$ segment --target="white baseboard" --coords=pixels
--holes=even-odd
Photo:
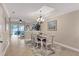
[[[70,49],[74,51],[79,52],[79,49],[72,47],[68,45],[66,45],[62,43],[54,41],[54,43],[64,47]]]
[[[2,54],[2,56],[4,56],[9,46],[9,41],[5,49]]]

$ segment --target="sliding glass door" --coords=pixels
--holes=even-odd
[[[11,23],[11,37],[12,35],[19,36],[24,36],[24,24],[15,23]]]

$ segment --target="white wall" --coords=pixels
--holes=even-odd
[[[76,11],[66,14],[53,18],[51,19],[57,20],[57,30],[54,35],[55,35],[55,39],[54,37],[55,41],[56,41],[64,44],[70,46],[74,48],[79,49],[79,10],[77,11]],[[53,33],[52,32],[52,34],[53,34]]]
[[[9,36],[9,30],[7,29],[8,30],[4,30],[6,29],[5,24],[5,16],[7,21],[8,20],[8,16],[6,14],[6,12],[5,12],[3,7],[1,3],[0,5],[0,40],[4,42],[2,43],[0,43],[0,55],[4,55],[4,54],[6,50],[7,44],[8,46]],[[6,24],[8,24],[8,27],[9,25],[6,21]]]

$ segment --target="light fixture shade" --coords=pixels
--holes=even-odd
[[[41,18],[37,18],[37,22],[44,22],[44,20],[41,16]]]
[[[40,18],[37,18],[37,22],[40,22]]]
[[[41,21],[44,22],[44,18],[41,18]]]

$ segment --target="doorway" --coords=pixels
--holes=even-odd
[[[13,22],[12,24],[11,22],[11,28],[10,26],[11,30],[11,38],[15,38],[15,37],[19,39],[25,38],[24,37],[25,31],[24,33],[25,29],[25,27],[23,23],[21,23],[21,24],[17,22]]]

